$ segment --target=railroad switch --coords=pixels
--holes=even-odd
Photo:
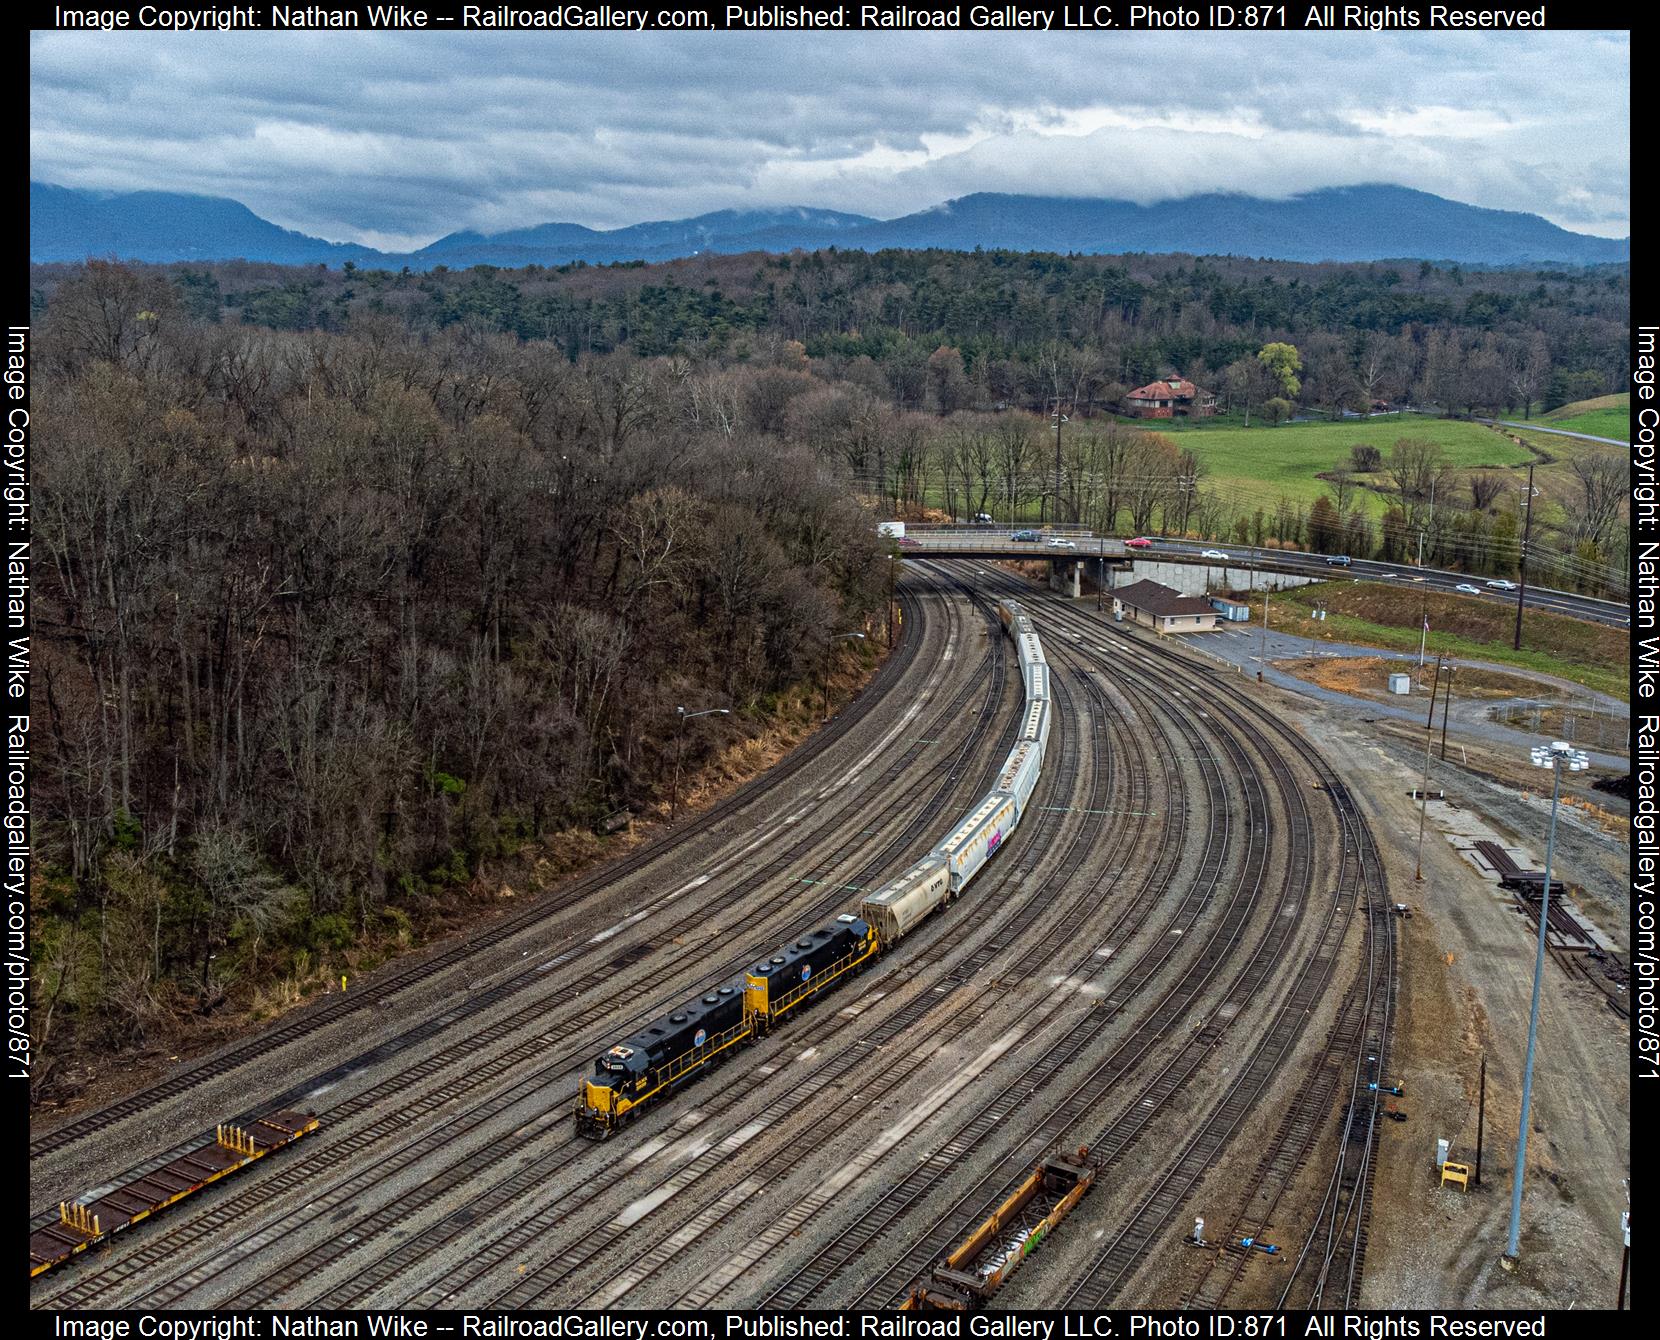
[[[1404,1087],[1399,1084],[1389,1085],[1381,1085],[1375,1081],[1367,1085],[1371,1091],[1391,1094],[1397,1096],[1404,1096]]]

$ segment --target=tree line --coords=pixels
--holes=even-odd
[[[101,262],[37,271],[37,717],[36,1041],[52,1088],[56,1057],[166,1038],[180,1017],[306,976],[356,945],[407,937],[463,900],[483,867],[542,849],[550,835],[594,828],[619,810],[660,808],[674,778],[679,706],[731,708],[685,736],[687,766],[766,722],[821,674],[835,633],[868,625],[886,605],[890,557],[873,532],[873,515],[1022,517],[1395,557],[1425,539],[1426,559],[1497,573],[1515,565],[1517,501],[1409,441],[1327,473],[1329,496],[1309,507],[1218,487],[1173,437],[1089,411],[1108,353],[1050,338],[1011,361],[1007,387],[989,380],[999,361],[939,342],[917,363],[803,343],[771,314],[721,342],[645,355],[628,340],[602,350],[552,329],[528,335],[480,312],[434,320],[433,303],[482,285],[506,303],[562,283],[602,308],[642,269],[420,277],[271,272],[274,267],[130,267]],[[1567,534],[1533,534],[1594,566],[1619,544],[1619,490],[1592,472]],[[1318,377],[1318,348],[1254,340],[1225,364],[1284,399]],[[316,300],[310,318],[283,326],[238,309],[262,285],[297,285]],[[1381,526],[1358,503],[1362,487],[1390,495]],[[1045,271],[986,255],[950,264]],[[906,266],[868,256],[849,262],[877,276]],[[771,304],[798,257],[769,278]],[[1080,269],[1054,262],[1060,292]]]
[[[283,333],[191,320],[165,277],[97,264],[58,288],[40,333],[36,401],[36,839],[44,877],[36,889],[37,1044],[50,1063],[81,1048],[164,1039],[175,1019],[306,969],[364,939],[395,937],[456,901],[484,862],[667,796],[679,705],[731,707],[686,736],[686,765],[765,726],[778,695],[822,672],[832,634],[877,618],[888,600],[888,559],[839,462],[759,428],[686,367],[619,354],[568,363],[561,351],[465,326],[427,336],[382,316],[348,332]]]
[[[1260,347],[1284,340],[1301,349],[1306,369],[1299,404],[1334,416],[1379,400],[1425,406],[1450,415],[1522,413],[1624,389],[1629,369],[1630,270],[1623,265],[1570,270],[1480,270],[1418,262],[1314,265],[1227,257],[1069,256],[1007,252],[827,252],[788,255],[707,255],[651,266],[638,263],[431,272],[300,269],[242,262],[162,268],[191,317],[290,331],[345,330],[376,314],[423,331],[462,325],[558,346],[569,360],[618,351],[719,362],[744,361],[767,339],[793,340],[835,377],[875,383],[897,407],[942,413],[1013,406],[1046,410],[1059,401],[1088,413],[1117,403],[1127,391],[1176,370],[1244,412],[1277,395],[1252,366]],[[43,309],[74,266],[33,267],[34,301]],[[952,367],[934,361],[942,348],[956,351]]]

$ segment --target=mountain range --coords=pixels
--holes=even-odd
[[[1125,201],[976,193],[892,221],[807,207],[720,211],[688,219],[643,223],[606,231],[558,221],[494,234],[455,231],[412,253],[392,253],[316,238],[272,224],[233,199],[157,192],[108,193],[30,182],[30,257],[33,262],[79,261],[93,256],[158,263],[244,259],[289,264],[397,268],[549,265],[667,260],[707,252],[784,252],[800,249],[989,249],[1100,254],[1140,252],[1234,255],[1312,262],[1417,259],[1490,266],[1629,262],[1630,241],[1571,233],[1534,214],[1478,208],[1400,186],[1370,185],[1324,189],[1281,200],[1218,192],[1144,206]]]

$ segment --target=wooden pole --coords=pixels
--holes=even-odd
[[[1443,657],[1438,655],[1435,680],[1432,686],[1431,702],[1426,727],[1426,750],[1423,782],[1420,791],[1421,810],[1417,846],[1417,866],[1415,874],[1415,882],[1422,882],[1422,846],[1427,814],[1427,787],[1433,743],[1433,719]]]
[[[1529,540],[1534,504],[1533,476],[1535,467],[1530,463],[1526,497],[1527,515],[1524,525],[1524,534],[1520,551],[1519,580],[1513,649],[1521,650],[1523,613],[1526,585],[1526,572]]]
[[[1481,1182],[1481,1175],[1485,1098],[1485,1081],[1486,1059],[1484,1052],[1481,1061],[1479,1098],[1478,1103],[1478,1127],[1475,1157],[1474,1182],[1479,1186]]]

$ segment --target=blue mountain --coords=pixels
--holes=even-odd
[[[605,231],[560,221],[492,234],[453,232],[410,254],[397,254],[328,241],[277,227],[229,199],[153,192],[117,194],[30,183],[30,260],[41,262],[106,257],[153,262],[243,259],[284,263],[429,268],[671,259],[706,252],[787,251],[835,246],[845,249],[994,249],[1111,254],[1139,252],[1237,255],[1312,262],[1422,258],[1490,266],[1629,262],[1629,239],[1607,239],[1572,233],[1532,214],[1478,208],[1399,186],[1368,185],[1320,190],[1281,200],[1218,192],[1144,206],[1125,201],[977,193],[890,221],[810,208],[720,211],[689,219],[651,222]]]
[[[373,250],[355,245],[334,243],[282,228],[263,219],[238,202],[226,198],[158,192],[113,193],[88,191],[30,182],[30,257],[33,262],[68,261],[103,258],[157,262],[245,259],[291,264],[325,263],[332,266],[379,257]]]

